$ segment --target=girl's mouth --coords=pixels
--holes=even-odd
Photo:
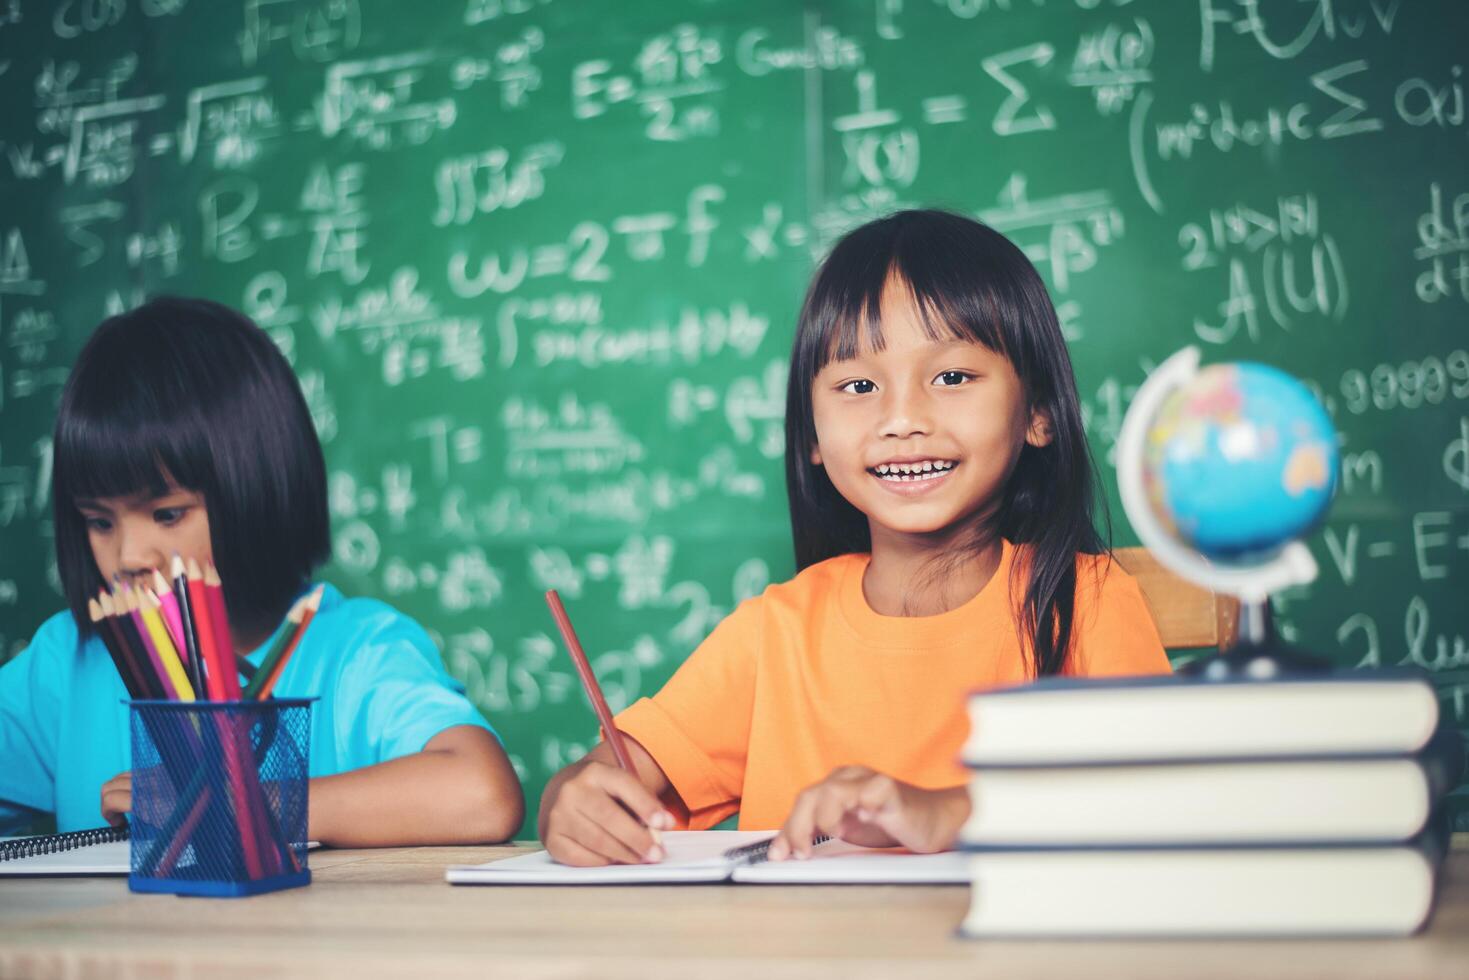
[[[958,465],[957,461],[940,459],[926,459],[912,462],[885,463],[869,468],[868,472],[885,484],[894,485],[933,483],[942,479]]]

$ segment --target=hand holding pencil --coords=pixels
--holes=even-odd
[[[553,857],[562,863],[581,866],[597,866],[615,863],[656,863],[664,858],[660,832],[674,828],[675,820],[658,798],[669,786],[665,774],[647,752],[619,732],[588,661],[557,593],[552,589],[545,597],[607,739],[578,764],[554,776],[543,797],[540,836]]]

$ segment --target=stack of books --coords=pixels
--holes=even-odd
[[[969,699],[972,730],[962,758],[971,770],[972,813],[959,839],[971,856],[972,898],[962,932],[975,937],[1408,935],[1425,926],[1433,906],[1437,870],[1449,838],[1440,803],[1462,776],[1464,747],[1460,732],[1439,726],[1439,703],[1431,683],[1421,673],[1364,671],[1257,680],[1203,680],[1173,676],[1116,680],[1049,679],[1027,686],[977,694]]]

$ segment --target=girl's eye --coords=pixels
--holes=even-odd
[[[841,385],[838,390],[855,394],[868,394],[876,389],[875,383],[867,379],[857,379]]]
[[[106,518],[91,516],[84,516],[84,522],[85,526],[89,532],[100,533],[104,533],[110,530],[112,525],[110,520]]]
[[[186,512],[187,508],[183,507],[166,507],[156,509],[153,513],[153,518],[156,523],[167,526],[175,524],[183,517]]]
[[[941,386],[955,386],[963,384],[967,381],[972,380],[972,376],[965,372],[956,370],[951,370],[940,373],[935,379],[934,384]]]

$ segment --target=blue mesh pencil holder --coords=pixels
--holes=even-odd
[[[132,798],[129,888],[133,891],[224,897],[238,897],[308,884],[307,830],[310,699],[274,699],[262,701],[199,702],[131,701]]]

